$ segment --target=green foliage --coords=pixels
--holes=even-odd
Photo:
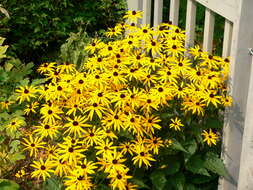
[[[30,63],[26,65],[21,63],[21,61],[12,57],[8,57],[5,53],[8,47],[7,45],[3,46],[4,38],[0,38],[0,61],[2,66],[0,68],[0,124],[1,122],[0,130],[0,144],[1,142],[0,151],[0,177],[8,177],[10,174],[12,177],[16,169],[14,168],[17,166],[17,162],[25,158],[21,149],[20,143],[21,133],[19,130],[11,130],[5,127],[14,119],[22,121],[22,125],[26,125],[25,119],[23,115],[23,109],[22,105],[14,104],[16,100],[14,90],[21,84],[28,84],[30,79],[26,78],[32,71],[33,63]],[[13,183],[9,181],[3,181],[2,183],[7,184],[1,188],[6,189],[15,189]],[[8,104],[9,101],[9,106],[5,107],[4,105]]]
[[[80,67],[83,62],[84,64],[85,59],[88,56],[86,51],[84,51],[84,48],[90,40],[89,36],[88,35],[85,31],[81,30],[76,33],[70,33],[69,37],[63,45],[61,45],[60,52],[61,52],[60,57],[60,61],[65,62],[69,62],[75,64],[77,67],[78,68]]]
[[[18,184],[13,181],[4,179],[0,179],[0,189],[3,190],[20,190],[20,188]]]
[[[61,45],[68,36],[70,32],[78,32],[78,28],[85,28],[89,35],[94,35],[98,31],[112,26],[117,23],[126,9],[126,1],[122,0],[100,0],[96,1],[92,0],[81,0],[77,1],[73,0],[64,0],[60,1],[50,0],[33,0],[32,2],[28,0],[3,0],[1,2],[4,8],[9,12],[10,16],[9,18],[4,15],[0,15],[0,36],[4,36],[8,39],[8,43],[12,45],[9,50],[12,54],[16,54],[23,61],[28,62],[32,61],[37,63],[42,60],[46,60],[55,55]]]
[[[51,178],[50,178],[46,180],[43,185],[43,190],[63,190],[64,188],[63,189],[63,184],[61,183],[59,179]]]

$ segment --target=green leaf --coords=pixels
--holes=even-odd
[[[189,159],[196,151],[198,147],[198,146],[195,140],[193,139],[186,141],[183,145],[187,151],[189,153],[184,153],[184,158],[185,164]]]
[[[3,190],[19,190],[20,188],[18,184],[13,181],[5,179],[0,179],[0,189]]]
[[[44,188],[42,189],[47,190],[62,190],[63,188],[63,184],[60,182],[61,181],[54,178],[49,178],[44,182],[43,186]]]
[[[11,63],[7,62],[6,62],[4,66],[5,70],[6,71],[10,71],[13,67],[13,65]]]
[[[180,162],[175,160],[170,160],[169,158],[168,162],[168,166],[164,169],[167,176],[168,175],[172,175],[178,172],[180,168]]]
[[[20,141],[19,140],[15,140],[11,142],[10,145],[11,148],[10,153],[13,153],[19,150],[19,147],[18,147],[20,143]]]
[[[218,117],[208,117],[206,121],[206,128],[217,128],[215,129],[219,128],[218,129],[222,128],[223,124]]]
[[[184,143],[183,145],[189,154],[193,155],[196,151],[198,147],[196,141],[193,139],[191,139],[191,140]]]
[[[0,143],[3,143],[6,138],[5,136],[0,135]]]
[[[198,190],[198,188],[191,184],[187,184],[187,186],[186,184],[184,190]]]
[[[217,179],[217,177],[213,175],[214,176],[207,177],[209,176],[198,175],[194,175],[191,179],[191,183],[196,184],[200,184],[207,183],[215,179],[216,177]]]
[[[218,155],[212,152],[208,152],[205,156],[204,164],[205,168],[213,172],[214,173],[215,173],[226,178],[229,178],[229,175],[227,169],[226,169],[224,164],[222,160],[219,157],[218,159]]]
[[[184,188],[185,181],[185,177],[182,173],[178,173],[174,175],[173,175],[170,179],[173,186],[176,190],[183,190]]]
[[[15,153],[9,156],[11,157],[9,158],[12,163],[13,163],[19,160],[25,159],[25,157],[22,153],[18,152],[16,153]]]
[[[133,178],[129,180],[131,182],[136,185],[140,188],[150,189],[150,187],[145,184],[141,179]]]
[[[166,177],[164,172],[157,170],[158,171],[154,171],[153,174],[152,172],[150,178],[154,187],[156,188],[154,189],[161,190],[164,188],[164,187],[167,181]]]
[[[3,58],[5,58],[6,57],[5,52],[7,51],[8,47],[7,45],[3,46],[0,46],[0,59]]]
[[[32,81],[31,85],[36,86],[36,85],[40,85],[46,82],[48,80],[46,79],[36,79]]]
[[[195,155],[193,156],[192,156],[186,164],[185,166],[187,170],[193,172],[191,173],[198,174],[208,176],[210,176],[207,170],[204,165],[204,161],[202,160],[200,155]]]
[[[171,140],[173,141],[173,143],[171,147],[173,149],[181,151],[188,153],[186,149],[177,141],[175,139]]]

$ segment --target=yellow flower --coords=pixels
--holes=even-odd
[[[24,142],[22,142],[22,144],[27,147],[23,149],[25,150],[29,150],[30,152],[30,157],[34,155],[36,158],[37,156],[39,147],[40,148],[46,148],[43,145],[47,144],[44,142],[42,142],[42,139],[38,137],[33,138],[31,134],[29,137],[29,139],[25,138],[23,138]]]
[[[123,18],[130,20],[128,21],[131,22],[137,22],[137,20],[142,18],[142,13],[143,15],[142,11],[138,11],[134,10],[133,11],[129,10],[129,12],[128,10],[126,14]]]
[[[69,174],[72,170],[71,171],[71,167],[68,162],[69,161],[63,160],[64,159],[60,158],[60,155],[56,154],[56,155],[52,157],[51,162],[52,160],[52,165],[55,169],[54,170],[54,174],[61,177],[64,175],[65,175]]]
[[[110,173],[108,177],[109,178],[111,179],[110,183],[110,187],[111,185],[113,190],[115,189],[122,190],[126,190],[127,180],[133,177],[128,175],[127,174],[127,173],[129,169],[125,169],[125,170],[118,171]]]
[[[5,109],[8,110],[10,105],[14,103],[15,102],[10,100],[6,99],[8,100],[2,101],[0,102],[1,108],[1,109]]]
[[[92,126],[86,123],[88,119],[88,118],[80,116],[75,116],[74,119],[68,118],[67,117],[68,123],[66,123],[64,127],[68,129],[66,130],[65,130],[64,134],[67,133],[70,135],[71,134],[73,134],[75,138],[78,134],[79,137],[86,131],[82,128],[84,127],[88,127]]]
[[[64,183],[67,187],[66,186],[66,190],[91,190],[93,186],[92,182],[91,181],[90,177],[86,176],[84,176],[82,172],[79,170],[77,169],[70,172],[70,175],[66,176],[66,181],[65,179]]]
[[[134,151],[137,155],[133,157],[133,160],[132,158],[134,164],[138,164],[139,168],[143,165],[145,165],[147,167],[151,167],[150,161],[155,161],[155,160],[152,156],[148,151],[148,148],[143,145],[135,145],[135,151]]]
[[[81,164],[77,166],[77,169],[81,172],[79,173],[83,173],[84,176],[87,176],[89,174],[93,174],[95,173],[95,169],[97,168],[96,164],[91,161],[87,161],[87,159],[84,159],[84,161],[78,163]]]
[[[218,138],[217,134],[216,134],[211,130],[213,129],[209,129],[209,132],[205,130],[204,129],[201,135],[205,137],[204,138],[203,142],[206,142],[210,147],[212,144],[216,145],[217,138]]]
[[[37,135],[40,135],[41,138],[46,137],[48,137],[49,136],[52,140],[55,136],[56,138],[57,132],[58,134],[58,129],[61,127],[56,124],[42,123],[41,125],[35,127],[37,128],[32,132],[39,134]]]
[[[19,118],[13,118],[13,120],[12,118],[7,126],[6,124],[6,129],[11,132],[13,132],[17,130],[17,128],[18,128],[24,125],[25,123],[25,121],[23,119]]]
[[[36,169],[36,170],[31,173],[31,177],[35,177],[38,178],[42,177],[43,181],[47,180],[46,179],[46,177],[50,177],[50,173],[53,173],[53,170],[50,168],[54,167],[52,166],[52,162],[48,159],[44,162],[41,157],[39,161],[33,161],[33,164],[31,164],[32,167]]]
[[[116,146],[112,146],[113,144],[113,142],[109,142],[109,139],[107,139],[104,141],[99,142],[97,146],[94,147],[97,149],[96,155],[103,154],[101,155],[106,156],[108,154],[112,154],[115,149],[117,148]]]
[[[174,130],[179,131],[182,129],[180,128],[184,126],[181,122],[181,120],[176,117],[177,118],[171,119],[172,124],[171,122],[169,126],[171,127],[169,128],[174,128]]]
[[[67,161],[71,166],[72,164],[76,165],[79,160],[85,156],[81,153],[85,151],[85,150],[80,147],[82,146],[74,146],[70,144],[67,145],[63,144],[58,144],[59,148],[60,147],[57,152],[60,156],[59,158],[63,160],[61,161]]]
[[[42,118],[44,123],[54,124],[56,123],[56,119],[57,119],[61,120],[61,116],[60,118],[59,114],[63,113],[58,106],[54,105],[50,105],[44,104],[42,108],[41,107],[40,112],[42,115],[41,119]]]
[[[37,102],[33,102],[29,105],[26,105],[26,108],[24,110],[25,115],[29,115],[31,112],[36,113],[36,110],[34,109],[38,108],[39,103]]]
[[[37,96],[35,95],[37,91],[35,87],[31,86],[27,86],[27,85],[23,87],[22,86],[17,89],[16,88],[17,96],[17,101],[18,99],[20,104],[21,103],[25,101],[28,101],[29,102],[31,98],[35,98]]]
[[[25,174],[25,170],[23,169],[19,170],[15,175],[15,177],[20,178],[22,178]]]

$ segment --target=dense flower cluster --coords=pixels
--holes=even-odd
[[[106,43],[96,38],[84,49],[91,54],[81,70],[77,70],[73,64],[69,63],[59,64],[54,62],[42,64],[37,71],[45,76],[48,82],[38,88],[29,85],[20,87],[16,92],[20,103],[27,102],[26,114],[36,114],[38,121],[27,132],[27,137],[23,139],[23,144],[33,160],[31,177],[41,178],[44,180],[53,175],[63,177],[67,190],[78,190],[93,189],[98,183],[93,177],[98,172],[105,173],[104,178],[108,178],[108,185],[114,189],[125,190],[136,189],[136,185],[131,183],[130,180],[134,174],[131,170],[133,166],[149,168],[156,161],[155,156],[160,154],[161,149],[169,149],[174,137],[170,135],[166,136],[159,136],[159,130],[171,134],[182,132],[186,128],[191,128],[184,121],[183,116],[188,114],[200,117],[204,115],[207,108],[217,108],[231,105],[231,97],[227,96],[227,90],[226,83],[228,76],[229,59],[223,59],[219,57],[210,55],[196,46],[188,50],[184,49],[185,33],[179,28],[165,22],[151,29],[148,25],[137,26],[137,19],[141,17],[141,11],[129,11],[125,17],[129,21],[108,30],[106,35],[112,39]],[[210,145],[215,144],[218,137],[211,129],[203,131],[203,140]],[[162,124],[159,111],[165,108],[170,108],[173,116],[168,119],[166,125]],[[14,126],[9,126],[10,130],[15,130],[22,122],[16,121]]]

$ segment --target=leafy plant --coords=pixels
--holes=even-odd
[[[164,23],[154,28],[136,25],[137,20],[143,14],[139,11],[127,11],[128,22],[118,24],[104,33],[106,40],[96,38],[86,45],[84,54],[78,51],[74,56],[70,52],[84,46],[88,40],[85,33],[72,34],[67,43],[62,46],[62,62],[49,62],[42,64],[37,71],[44,75],[46,81],[37,89],[35,80],[28,86],[29,80],[21,84],[16,97],[21,105],[25,104],[30,105],[40,100],[34,112],[30,112],[26,120],[30,121],[31,127],[26,129],[30,136],[23,139],[24,147],[27,151],[27,163],[21,163],[32,166],[27,169],[28,173],[23,179],[30,181],[37,177],[37,183],[40,187],[62,189],[63,185],[68,189],[75,189],[80,190],[93,188],[100,189],[117,189],[122,190],[133,188],[164,190],[187,190],[198,189],[205,190],[217,188],[218,177],[222,176],[231,180],[222,161],[219,157],[220,151],[220,136],[223,119],[221,114],[225,107],[232,105],[232,99],[227,94],[228,89],[226,85],[228,76],[229,60],[203,52],[198,46],[187,49],[183,46],[185,39],[185,32],[178,27]],[[82,43],[78,42],[80,38],[86,41]],[[75,64],[82,65],[77,68]]]
[[[126,2],[123,0],[100,0],[96,1],[92,0],[81,0],[77,1],[73,0],[61,0],[63,1],[55,0],[33,0],[32,2],[28,0],[3,0],[1,3],[9,13],[10,17],[1,19],[0,24],[0,36],[3,36],[7,38],[7,43],[12,44],[8,51],[13,55],[17,55],[22,61],[38,63],[42,61],[46,61],[58,54],[59,47],[67,38],[70,32],[78,32],[78,28],[86,28],[89,35],[94,35],[96,31],[110,27],[118,22],[126,8]]]

